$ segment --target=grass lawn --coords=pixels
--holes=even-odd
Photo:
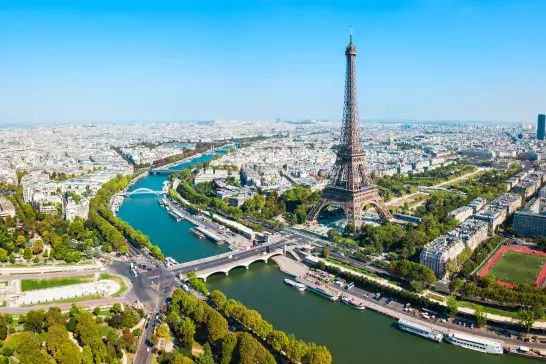
[[[110,297],[118,297],[122,295],[128,288],[125,282],[121,277],[117,276],[107,273],[102,273],[100,276],[100,280],[108,279],[111,280],[115,281],[120,284],[120,289],[115,293]]]
[[[543,262],[546,261],[546,257],[523,253],[515,251],[506,251],[503,255],[491,269],[487,275],[492,276],[499,280],[515,284],[521,284],[534,285],[537,277],[541,269]]]
[[[427,296],[427,297],[438,301],[443,302],[445,301],[445,297],[442,296],[437,294],[432,293],[428,293]]]
[[[516,318],[517,312],[498,309],[485,306],[482,306],[485,313],[493,314],[507,317]],[[477,305],[473,303],[465,301],[459,301],[458,303],[460,307],[473,308],[475,309]]]
[[[47,279],[40,280],[38,279],[25,279],[21,281],[21,291],[29,291],[64,286],[77,284],[89,282],[93,282],[94,276],[92,275],[84,275],[86,276],[63,277]]]

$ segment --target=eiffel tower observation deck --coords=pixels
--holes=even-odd
[[[356,58],[357,52],[352,40],[352,32],[351,30],[350,41],[345,50],[346,60],[346,71],[344,107],[340,143],[335,164],[332,169],[328,186],[323,190],[321,198],[316,205],[311,208],[308,215],[311,223],[316,222],[321,211],[329,205],[336,205],[343,209],[348,221],[358,228],[362,223],[362,211],[368,205],[373,206],[377,211],[383,220],[392,220],[392,216],[382,201],[366,167],[365,158],[359,135],[359,123],[357,99],[356,74]]]

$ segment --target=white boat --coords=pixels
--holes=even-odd
[[[358,310],[365,310],[365,305],[362,303],[357,303],[352,299],[348,297],[343,296],[341,299],[342,302],[347,305]]]
[[[452,333],[445,336],[446,341],[452,344],[468,349],[473,350],[484,353],[495,354],[503,354],[503,343],[499,341],[491,340],[480,337],[459,333]]]
[[[406,331],[419,336],[435,341],[439,343],[443,340],[443,334],[425,325],[411,321],[401,318],[398,322],[398,326],[401,330]]]
[[[299,291],[304,291],[306,288],[306,286],[302,284],[289,279],[284,279],[284,282],[290,286],[298,290]]]

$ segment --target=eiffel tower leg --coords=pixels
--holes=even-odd
[[[394,218],[393,217],[388,209],[384,204],[380,198],[374,199],[376,200],[369,202],[371,203],[382,218],[382,219],[386,221],[390,221]]]
[[[328,199],[320,198],[318,202],[309,210],[308,217],[308,223],[309,225],[313,225],[317,222],[320,212],[330,203]]]
[[[355,228],[355,230],[358,230],[362,224],[362,206],[361,206],[357,204],[351,204],[347,206],[346,206],[345,210],[347,217],[347,223],[352,223]]]

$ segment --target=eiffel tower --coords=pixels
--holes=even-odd
[[[329,205],[337,205],[343,209],[348,221],[358,228],[362,223],[362,210],[368,204],[373,206],[384,220],[392,220],[392,216],[383,203],[378,193],[378,189],[373,183],[365,164],[365,154],[362,148],[359,135],[356,78],[355,64],[357,51],[352,41],[352,32],[351,30],[350,41],[345,51],[346,59],[346,76],[343,119],[341,133],[341,142],[337,151],[337,158],[331,174],[328,186],[322,191],[322,195],[317,204],[310,209],[308,216],[311,223],[316,222],[321,211]]]

